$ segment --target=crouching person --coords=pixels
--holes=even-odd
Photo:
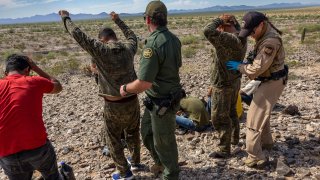
[[[209,119],[209,114],[206,110],[204,102],[203,103],[200,99],[193,97],[184,97],[180,102],[180,109],[177,113],[176,118],[176,124],[183,128],[187,130],[198,131],[203,131],[207,129],[207,128],[211,126]]]
[[[10,180],[31,180],[34,170],[39,171],[45,180],[56,180],[60,178],[57,166],[56,154],[52,145],[48,139],[42,116],[42,98],[45,93],[55,94],[61,91],[62,87],[59,81],[45,72],[36,65],[31,59],[26,56],[14,54],[7,58],[6,63],[5,77],[0,80],[0,165]],[[40,76],[29,76],[31,69]]]

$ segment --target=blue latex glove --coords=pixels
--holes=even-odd
[[[242,64],[240,61],[231,60],[227,62],[226,63],[227,69],[230,70],[239,70],[239,65]]]

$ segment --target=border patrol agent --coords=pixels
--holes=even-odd
[[[247,126],[246,141],[246,150],[248,154],[248,157],[245,162],[246,166],[261,168],[265,166],[268,159],[262,149],[271,149],[273,142],[270,129],[270,115],[273,108],[283,91],[287,80],[288,71],[287,67],[284,63],[285,55],[281,37],[282,32],[275,27],[268,19],[265,15],[259,12],[247,12],[243,18],[244,24],[243,28],[240,33],[241,37],[251,36],[256,42],[254,49],[253,56],[250,64],[242,64],[237,61],[230,60],[227,65],[230,70],[238,70],[242,73],[247,75],[251,80],[255,79],[261,81],[261,85],[257,89],[253,96],[253,99],[250,105],[248,112],[246,126]]]
[[[146,107],[141,124],[141,133],[144,145],[149,151],[155,163],[155,165],[150,168],[153,173],[159,173],[163,171],[163,179],[168,179],[173,180],[178,179],[179,172],[178,161],[178,153],[175,135],[175,115],[179,108],[179,102],[182,97],[179,73],[179,69],[182,65],[181,56],[181,43],[179,39],[167,29],[167,7],[160,1],[151,1],[146,8],[144,19],[149,31],[151,33],[147,39],[141,57],[138,79],[128,84],[124,84],[120,89],[121,95],[125,96],[132,93],[136,94],[145,91],[147,97],[144,101]]]
[[[84,50],[88,52],[92,57],[93,62],[96,64],[99,74],[100,96],[104,98],[105,102],[104,111],[104,123],[106,139],[107,144],[110,149],[110,154],[118,171],[112,174],[112,179],[116,180],[124,178],[127,179],[133,179],[134,175],[130,169],[139,164],[140,164],[140,139],[139,135],[140,115],[140,107],[137,95],[122,97],[119,92],[120,85],[135,80],[137,76],[134,69],[134,56],[137,50],[137,38],[133,31],[123,22],[115,12],[110,12],[111,19],[116,23],[123,33],[126,38],[126,41],[118,41],[116,35],[112,29],[106,28],[100,32],[101,37],[109,37],[103,41],[90,38],[76,26],[74,24],[71,20],[67,11],[62,10],[58,12],[61,16],[66,29]],[[129,151],[133,154],[132,158],[133,162],[130,167],[128,162],[124,154],[124,148],[121,142],[121,134],[124,132]]]
[[[231,144],[237,145],[239,141],[239,130],[240,132],[239,122],[236,109],[237,102],[240,85],[241,73],[237,71],[228,71],[225,62],[231,59],[236,59],[241,60],[244,58],[246,51],[246,39],[240,39],[238,36],[240,30],[240,26],[234,15],[225,14],[214,20],[204,28],[204,34],[210,43],[214,46],[215,50],[213,57],[211,72],[212,99],[211,100],[211,117],[213,125],[219,134],[220,141],[219,146],[219,150],[213,153],[215,158],[226,158],[230,156]]]

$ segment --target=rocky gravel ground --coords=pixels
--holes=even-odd
[[[232,157],[226,160],[211,159],[210,155],[217,147],[218,139],[215,131],[211,130],[201,133],[188,132],[186,135],[176,135],[179,151],[179,162],[181,166],[180,179],[285,179],[320,179],[320,90],[320,63],[313,60],[313,66],[300,66],[290,70],[290,79],[285,90],[272,114],[271,123],[275,146],[270,153],[270,165],[262,170],[253,169],[245,167],[243,161],[246,157],[245,148],[245,117],[241,122],[241,140],[239,145],[232,148]],[[51,139],[58,155],[58,162],[63,160],[72,165],[76,177],[83,180],[96,179],[109,179],[115,168],[110,157],[103,156],[101,152],[102,147],[100,133],[102,126],[102,114],[103,100],[97,96],[98,88],[92,77],[81,74],[75,75],[62,75],[58,78],[63,82],[64,89],[59,95],[46,95],[44,99],[44,117],[50,141]],[[187,65],[194,68],[190,70],[181,72],[182,83],[190,96],[204,98],[209,84],[209,66],[211,59],[209,55],[198,52],[203,57],[196,60],[185,58],[183,70]],[[146,149],[143,145],[141,151],[142,162],[149,167],[154,163]],[[157,179],[147,169],[136,174],[138,179]],[[290,110],[283,110],[291,104],[291,115],[287,114]],[[0,179],[6,179],[1,169]],[[244,106],[245,111],[249,108]],[[145,95],[141,94],[140,99]]]

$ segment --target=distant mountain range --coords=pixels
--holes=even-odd
[[[291,3],[273,3],[275,4],[271,4],[259,6],[248,6],[244,5],[236,6],[215,6],[199,9],[183,10],[185,9],[173,10],[169,10],[169,14],[175,14],[192,13],[215,12],[231,11],[252,10],[272,9],[291,8],[303,7],[316,6],[320,6],[320,2],[319,4],[313,4]],[[0,24],[10,24],[27,23],[50,22],[54,22],[59,21],[61,20],[58,14],[56,13],[50,13],[52,14],[42,15],[37,15],[30,17],[11,19],[13,18],[0,19]],[[96,14],[72,14],[71,17],[74,20],[100,19],[108,17],[107,13],[102,12],[104,13]],[[123,17],[128,16],[135,16],[142,15],[142,13],[136,13],[130,14],[126,13],[122,13],[119,15]]]

